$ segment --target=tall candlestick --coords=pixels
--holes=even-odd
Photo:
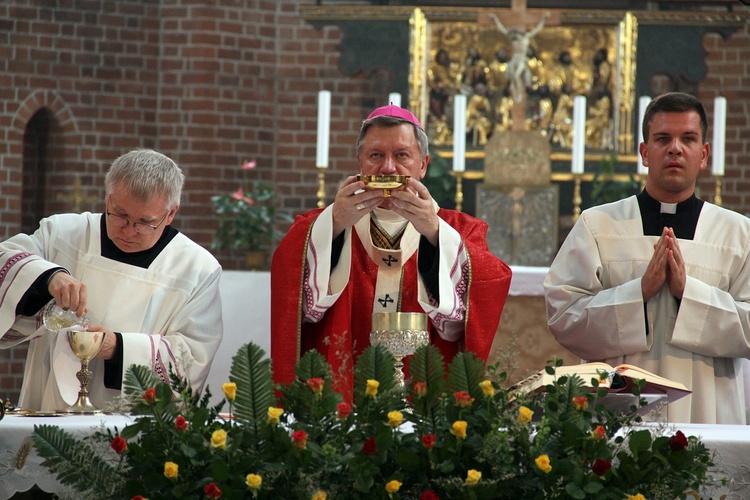
[[[713,133],[712,156],[712,172],[714,176],[723,176],[725,171],[725,139],[727,102],[725,97],[716,97],[714,101],[714,120]]]
[[[393,92],[395,93],[390,93],[388,97],[388,104],[392,104],[396,106],[401,107],[401,93],[397,93]]]
[[[651,100],[650,96],[641,96],[639,99],[639,116],[637,134],[638,132],[638,142],[636,145],[636,154],[639,158],[637,166],[637,175],[647,175],[647,169],[643,163],[642,159],[639,154],[640,148],[640,144],[644,141],[643,130],[643,122],[646,109]]]
[[[459,172],[465,171],[465,152],[466,130],[466,106],[467,100],[465,95],[457,93],[454,97],[454,121],[453,170]]]
[[[573,121],[572,161],[571,168],[572,173],[581,175],[584,171],[585,131],[586,109],[586,98],[583,96],[577,96],[574,98]]]
[[[328,164],[330,121],[330,105],[331,95],[330,91],[323,90],[318,93],[318,118],[317,141],[317,147],[316,166],[320,168],[326,168]]]

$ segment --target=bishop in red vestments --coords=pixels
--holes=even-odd
[[[407,188],[386,193],[381,189],[370,190],[354,175],[345,180],[332,205],[300,215],[276,250],[272,264],[271,354],[275,381],[286,385],[294,379],[294,367],[303,352],[315,348],[332,365],[335,388],[350,399],[353,385],[353,366],[358,356],[368,346],[373,312],[425,312],[429,319],[430,341],[440,349],[448,363],[459,350],[472,351],[484,360],[488,357],[511,282],[511,269],[489,252],[486,241],[487,224],[466,214],[439,208],[422,182],[429,160],[427,136],[417,118],[407,110],[391,105],[374,110],[363,123],[357,143],[357,155],[361,175],[410,175]]]

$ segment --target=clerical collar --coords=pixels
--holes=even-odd
[[[394,236],[404,229],[408,222],[407,220],[395,212],[379,208],[375,208],[372,213],[373,216],[380,225],[390,236]]]
[[[662,203],[650,196],[648,192],[645,189],[637,196],[639,204],[642,208],[652,212],[663,213],[677,214],[693,210],[698,204],[702,205],[702,201],[697,198],[693,192],[690,197],[683,201],[675,204],[667,203]]]
[[[640,210],[644,236],[660,236],[665,227],[671,227],[674,231],[676,237],[682,239],[693,240],[698,221],[704,202],[693,194],[687,199],[677,204],[662,203],[650,196],[645,189],[637,197]]]
[[[166,226],[160,238],[153,247],[149,249],[131,253],[125,252],[118,248],[114,242],[108,237],[106,227],[106,217],[102,214],[100,225],[101,238],[100,241],[102,258],[103,257],[123,263],[147,269],[150,265],[168,244],[178,233],[180,232],[171,226]]]

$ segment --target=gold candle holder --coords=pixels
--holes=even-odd
[[[716,174],[714,175],[715,181],[715,185],[714,204],[718,206],[722,206],[722,194],[721,196],[722,188],[722,179],[723,175]]]
[[[464,171],[453,171],[456,178],[456,189],[455,202],[456,210],[460,212],[462,211],[462,206],[464,197],[462,183]]]
[[[317,205],[318,208],[325,208],[325,175],[326,167],[318,167],[318,187],[317,196],[318,200]]]
[[[404,367],[403,358],[414,353],[418,347],[429,343],[429,334],[427,330],[427,315],[423,313],[390,312],[386,313],[373,313],[370,340],[371,345],[384,345],[394,357],[395,381],[401,388],[405,387],[403,368]]]
[[[573,212],[572,219],[573,223],[577,222],[581,212],[582,197],[581,196],[581,174],[574,174],[574,182],[573,205]]]

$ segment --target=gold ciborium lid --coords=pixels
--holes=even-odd
[[[371,190],[382,189],[384,192],[384,196],[390,196],[390,192],[394,190],[401,190],[405,189],[409,182],[410,176],[402,175],[358,175],[357,178],[365,183],[365,190]]]
[[[372,331],[427,331],[427,316],[425,313],[407,312],[387,312],[385,313],[373,313],[372,318]]]

